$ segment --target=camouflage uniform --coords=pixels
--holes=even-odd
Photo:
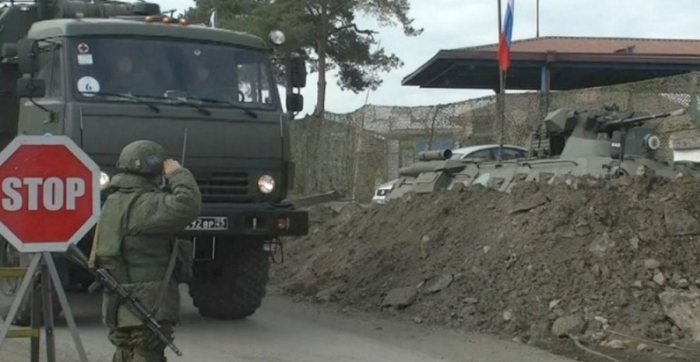
[[[107,269],[123,287],[148,308],[156,308],[155,317],[161,324],[166,335],[172,335],[173,326],[179,322],[180,296],[177,276],[164,283],[176,234],[181,231],[199,215],[201,207],[201,193],[190,171],[182,167],[166,176],[173,193],[162,191],[157,184],[166,155],[160,145],[147,141],[136,141],[124,147],[117,166],[121,172],[113,177],[109,186],[114,192],[109,195],[103,207],[93,245],[95,265]],[[109,329],[109,339],[117,348],[112,362],[138,361],[143,362],[160,362],[165,360],[164,350],[167,346],[123,305],[116,306],[108,296],[104,294],[102,309],[103,322]]]

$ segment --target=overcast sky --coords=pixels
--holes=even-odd
[[[378,38],[388,51],[395,53],[405,62],[404,67],[384,75],[384,84],[369,96],[369,104],[411,106],[449,103],[492,94],[489,90],[455,90],[425,89],[401,86],[401,80],[426,62],[439,50],[486,44],[498,42],[497,0],[413,0],[410,15],[415,19],[414,26],[425,28],[422,36],[410,38],[404,36],[400,28],[379,28],[373,20],[365,18],[358,19],[359,27],[369,27],[379,31]],[[669,38],[679,39],[690,38],[700,38],[700,28],[697,23],[698,0],[540,0],[540,36],[591,36],[614,37]],[[329,73],[326,106],[327,111],[342,113],[351,112],[364,105],[366,93],[358,94],[339,91],[334,73]],[[515,0],[515,11],[513,31],[513,40],[536,37],[536,0]],[[302,114],[312,112],[316,103],[316,74],[310,74],[306,88],[301,91],[306,100]],[[192,0],[151,0],[159,3],[164,10],[176,8],[182,10],[193,5]],[[502,0],[503,12],[508,0]]]

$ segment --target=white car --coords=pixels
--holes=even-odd
[[[452,155],[449,159],[484,159],[487,161],[494,161],[498,159],[499,145],[497,144],[489,144],[485,145],[479,145],[460,148],[452,150]],[[524,159],[528,157],[529,155],[528,149],[522,147],[511,145],[503,145],[503,154],[502,160]]]
[[[387,202],[386,198],[389,193],[393,188],[394,184],[399,180],[396,179],[391,181],[390,181],[381,185],[376,189],[371,201],[372,203],[383,204]]]

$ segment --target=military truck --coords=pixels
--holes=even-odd
[[[421,194],[449,190],[459,184],[464,186],[481,185],[507,193],[515,185],[522,182],[550,183],[559,178],[583,176],[610,178],[640,174],[653,174],[664,177],[674,177],[681,172],[697,177],[700,173],[697,168],[684,164],[672,164],[660,160],[657,153],[661,145],[660,138],[654,134],[655,128],[648,125],[648,121],[684,114],[684,109],[658,114],[647,115],[623,114],[612,108],[577,110],[562,108],[549,113],[538,131],[533,135],[530,150],[530,157],[500,161],[488,161],[476,159],[450,159],[451,150],[435,150],[422,153],[417,158],[421,161],[398,170],[400,177],[387,199],[397,199],[410,192]]]
[[[123,146],[134,140],[147,139],[160,143],[176,159],[193,172],[201,189],[203,200],[202,215],[181,235],[194,241],[194,279],[189,285],[190,295],[202,316],[220,319],[239,319],[252,315],[259,307],[265,295],[269,268],[280,245],[279,237],[303,235],[308,232],[308,214],[283,201],[294,177],[294,163],[290,160],[289,115],[284,112],[271,64],[275,49],[284,42],[284,33],[274,29],[267,40],[249,34],[187,23],[184,19],[174,19],[162,14],[159,5],[145,2],[123,3],[113,1],[38,0],[6,3],[0,17],[2,51],[1,82],[5,96],[0,100],[0,139],[3,148],[18,134],[40,135],[49,134],[69,136],[100,165],[104,201],[110,179],[116,172],[116,160]],[[60,264],[64,287],[76,286],[85,290],[93,281],[90,276],[64,261]],[[306,82],[305,60],[297,57],[287,61],[286,76],[293,88],[303,88]],[[0,240],[0,266],[27,266],[27,259],[4,240]],[[6,315],[21,280],[0,279],[0,314]],[[299,112],[303,107],[303,96],[293,92],[286,97],[287,112]],[[25,298],[17,323],[28,324],[29,298]],[[85,253],[90,253],[92,231],[78,244]]]

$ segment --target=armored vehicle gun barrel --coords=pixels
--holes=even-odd
[[[422,173],[429,172],[433,172],[439,165],[445,163],[441,161],[429,161],[427,162],[421,162],[406,166],[399,169],[399,176],[408,176],[415,177]]]
[[[685,114],[685,107],[674,111],[649,115],[623,119],[617,119],[609,121],[603,124],[601,128],[606,131],[610,131],[626,129],[638,126],[643,123],[652,120],[660,118],[664,118],[672,116],[679,116]]]
[[[452,151],[449,149],[444,149],[442,150],[425,151],[418,153],[417,157],[418,161],[428,161],[445,160],[449,159],[452,155]]]

